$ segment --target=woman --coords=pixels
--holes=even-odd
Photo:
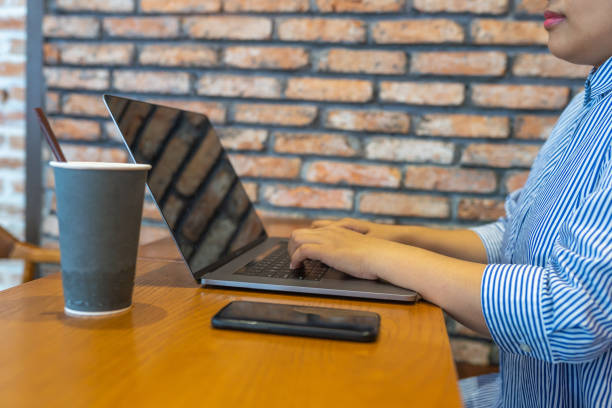
[[[541,407],[612,407],[612,23],[612,0],[554,0],[549,2],[544,24],[549,33],[549,49],[556,56],[574,63],[595,66],[586,81],[585,90],[572,100],[559,119],[550,137],[538,155],[525,187],[507,198],[505,217],[493,224],[471,230],[447,231],[420,227],[383,225],[350,219],[335,222],[317,221],[312,229],[295,230],[289,245],[293,268],[307,258],[315,259],[360,278],[381,279],[418,291],[427,300],[440,306],[468,327],[491,336],[500,348],[500,379],[474,393],[463,389],[466,406]]]

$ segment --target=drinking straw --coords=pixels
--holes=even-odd
[[[65,162],[67,161],[65,157],[54,133],[44,112],[41,108],[35,108],[35,110],[41,129],[50,148],[55,158],[59,162]]]

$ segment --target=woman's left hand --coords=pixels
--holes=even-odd
[[[293,232],[288,246],[291,259],[291,268],[298,268],[305,259],[319,260],[329,266],[358,278],[374,280],[379,277],[376,264],[377,259],[384,259],[395,244],[378,238],[373,238],[351,230],[333,225],[325,227],[310,229],[300,229]]]

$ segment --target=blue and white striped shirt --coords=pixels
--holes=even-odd
[[[500,348],[500,370],[501,386],[496,407],[612,407],[612,57],[588,76],[585,90],[572,100],[559,119],[549,139],[538,154],[524,188],[510,195],[506,202],[506,216],[495,223],[474,229],[482,239],[489,261],[482,280],[481,299],[485,320],[494,340]]]

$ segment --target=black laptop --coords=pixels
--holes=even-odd
[[[379,281],[364,280],[353,278],[320,262],[307,260],[302,269],[290,270],[286,239],[269,237],[228,158],[209,120],[205,115],[111,95],[104,95],[104,101],[134,161],[151,165],[147,185],[184,259],[195,279],[202,284],[229,287],[389,300],[411,302],[419,299],[416,292]]]

